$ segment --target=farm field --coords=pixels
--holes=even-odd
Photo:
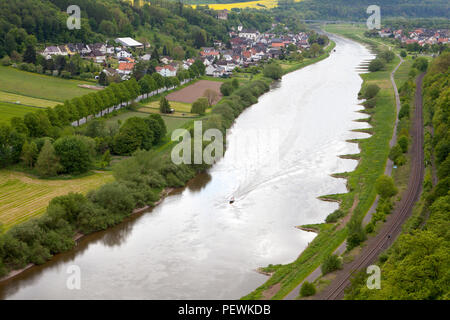
[[[218,10],[222,10],[226,9],[230,10],[233,8],[254,8],[258,9],[273,8],[277,6],[278,4],[278,0],[262,0],[258,1],[238,2],[225,4],[209,3],[201,3],[205,5],[207,4],[211,9]],[[197,5],[193,5],[194,9]],[[203,1],[198,1],[201,2]]]
[[[38,111],[40,109],[38,108],[10,103],[0,102],[0,124],[3,123],[9,123],[11,118],[16,117],[23,117],[26,113]]]
[[[222,96],[220,92],[220,87],[223,82],[219,81],[199,80],[193,84],[186,87],[180,90],[175,91],[171,93],[166,96],[167,100],[172,103],[173,101],[178,102],[188,103],[190,104],[194,102],[199,98],[203,96],[206,89],[211,89],[217,92],[219,96],[217,101],[215,103],[220,100]]]
[[[90,84],[92,83],[75,80],[68,80],[55,77],[37,74],[23,71],[10,67],[6,67],[0,66],[0,85],[1,91],[36,98],[44,99],[59,102],[92,92],[92,90],[78,87],[79,84]]]
[[[170,116],[161,115],[163,119],[165,122],[167,128],[167,132],[169,133],[175,129],[180,127],[187,122],[191,120],[191,118],[184,118],[180,117]],[[149,113],[159,113],[159,110],[153,110],[156,112],[145,112],[147,111],[139,112],[130,112],[122,113],[107,120],[107,122],[111,123],[115,122],[120,119],[122,123],[127,119],[131,117],[145,117],[149,116]],[[146,108],[141,108],[144,109]]]
[[[0,170],[0,221],[3,225],[4,229],[8,229],[14,225],[44,213],[51,199],[57,196],[64,195],[70,192],[76,192],[87,193],[89,190],[97,188],[103,184],[112,181],[113,177],[111,172],[99,172],[84,177],[66,180],[47,180],[35,178],[28,176],[23,173],[7,170]]]
[[[27,96],[12,93],[0,91],[0,102],[6,102],[28,106],[32,106],[44,108],[57,106],[56,105],[60,102],[43,99],[35,98]]]

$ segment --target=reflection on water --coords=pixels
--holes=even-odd
[[[355,69],[372,56],[366,48],[348,40],[336,38],[337,50],[328,59],[287,75],[274,85],[273,90],[260,98],[258,103],[243,112],[229,132],[227,154],[207,173],[201,174],[191,181],[186,188],[174,190],[159,206],[146,213],[132,217],[118,226],[83,238],[75,250],[56,256],[50,263],[28,270],[16,278],[0,284],[0,297],[14,299],[111,299],[115,298],[136,299],[237,299],[251,291],[268,279],[254,270],[260,266],[293,261],[315,236],[293,228],[297,225],[320,222],[338,206],[334,203],[318,201],[317,197],[325,194],[345,192],[345,180],[331,178],[330,173],[354,170],[357,161],[338,158],[340,154],[359,153],[358,146],[345,140],[369,136],[364,133],[351,132],[352,129],[369,127],[368,123],[351,121],[365,116],[355,112],[361,109],[356,98],[362,81]],[[75,264],[81,268],[81,290],[70,290],[66,288],[67,268]],[[252,130],[261,138],[259,144],[243,143],[241,137]],[[229,199],[234,195],[236,203],[229,204]]]

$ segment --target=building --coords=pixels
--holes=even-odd
[[[176,76],[176,73],[177,69],[170,65],[166,65],[164,66],[158,66],[155,68],[156,72],[157,72],[164,77],[169,77]]]
[[[135,65],[134,63],[124,62],[120,62],[119,65],[118,69],[118,73],[123,75],[127,75],[131,74],[133,70]]]
[[[138,48],[144,48],[144,45],[141,43],[129,37],[124,37],[126,38],[116,38],[115,41],[125,47]]]
[[[227,9],[222,10],[218,11],[218,16],[216,17],[220,20],[227,20],[227,19],[229,12]]]
[[[132,57],[132,55],[126,51],[122,50],[123,51],[119,51],[117,54],[117,58],[120,59],[124,59]]]

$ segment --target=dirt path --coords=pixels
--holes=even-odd
[[[401,232],[402,225],[407,219],[411,213],[414,205],[420,196],[424,172],[423,153],[423,135],[422,102],[422,83],[424,74],[421,74],[416,81],[415,108],[414,125],[412,128],[412,146],[411,173],[407,189],[404,193],[400,202],[394,211],[388,218],[382,228],[376,236],[368,241],[366,246],[362,250],[360,255],[351,263],[344,266],[343,270],[337,271],[337,276],[333,281],[318,297],[320,299],[331,300],[342,299],[344,295],[344,290],[350,283],[350,279],[352,272],[366,268],[377,260],[379,254],[390,246]]]

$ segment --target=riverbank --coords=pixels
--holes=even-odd
[[[350,142],[358,143],[360,151],[358,155],[352,155],[353,159],[359,158],[358,166],[351,172],[338,173],[339,178],[346,178],[348,193],[327,195],[320,197],[330,201],[333,200],[340,203],[340,210],[345,213],[344,217],[327,229],[321,231],[295,261],[289,264],[279,266],[271,278],[261,286],[242,299],[282,299],[291,292],[309,275],[320,266],[323,260],[337,249],[346,239],[348,231],[346,226],[350,216],[360,220],[371,207],[376,197],[375,184],[376,179],[383,173],[389,152],[389,142],[392,137],[396,115],[394,95],[390,81],[390,72],[400,63],[397,57],[387,65],[385,70],[372,73],[360,74],[363,81],[363,88],[369,84],[377,84],[381,89],[377,96],[377,105],[372,109],[363,109],[361,112],[369,116],[368,122],[372,126],[371,130],[373,134],[368,138],[354,139]]]
[[[157,156],[158,157],[162,157],[170,153],[171,147],[175,142],[171,141],[158,148],[153,154]],[[327,51],[319,58],[324,59],[329,56],[329,52],[332,48],[330,46]],[[193,126],[193,122],[189,123],[191,124],[185,124],[184,127],[189,130]],[[139,209],[136,209],[140,211],[145,211],[149,208],[146,207]],[[155,206],[161,202],[161,197],[159,200],[155,202]],[[299,68],[303,67],[301,65],[297,67]]]

